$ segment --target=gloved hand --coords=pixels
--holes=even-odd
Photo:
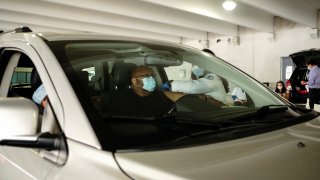
[[[171,83],[172,82],[168,81],[164,83],[163,83],[161,87],[160,88],[161,91],[168,90],[166,91],[171,91]]]

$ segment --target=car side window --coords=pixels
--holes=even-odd
[[[25,54],[18,51],[14,51],[10,50],[11,51],[3,51],[0,61],[1,66],[0,77],[1,81],[1,85],[0,89],[2,97],[24,97],[32,100],[33,94],[36,90],[42,83],[40,76],[37,71],[31,59]],[[47,108],[48,109],[39,107],[40,116],[38,117],[42,118],[42,125],[38,132],[45,132],[58,133],[58,125],[51,107]]]
[[[10,51],[4,51],[1,53],[0,68],[1,68],[0,75],[1,79],[0,90],[0,96],[3,97],[7,97],[9,89],[11,83],[12,73],[17,65],[19,59],[21,55],[21,53]]]
[[[0,70],[0,77],[1,81],[0,92],[0,96],[5,97],[23,97],[27,98],[31,100],[34,93],[40,86],[42,83],[41,78],[37,71],[36,67],[32,61],[27,55],[17,51],[9,50],[11,51],[3,51],[1,55],[0,62],[1,67]],[[41,133],[62,134],[62,131],[57,120],[51,104],[49,97],[45,107],[41,107],[41,105],[38,105],[39,109],[39,119],[40,127],[38,131]],[[59,154],[59,150],[55,150],[51,151],[34,149],[39,153],[39,156],[44,157],[49,160],[56,163]]]

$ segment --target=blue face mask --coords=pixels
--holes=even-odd
[[[150,92],[153,92],[155,90],[156,84],[155,78],[153,76],[149,76],[149,77],[142,78],[143,83],[143,87],[142,88]]]
[[[193,74],[198,77],[200,77],[204,75],[204,69],[200,68],[197,66],[195,66],[192,70]]]

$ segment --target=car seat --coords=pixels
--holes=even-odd
[[[137,65],[132,63],[116,62],[114,65],[112,72],[113,81],[113,85],[115,90],[126,89],[130,88],[131,80],[131,74],[133,70],[137,67]]]
[[[137,65],[132,63],[116,62],[113,67],[110,78],[110,89],[103,91],[101,95],[101,108],[100,110],[104,113],[102,114],[106,114],[110,113],[109,111],[111,108],[112,97],[117,93],[121,93],[121,91],[124,91],[130,89],[131,81],[131,74],[133,70],[137,67]]]
[[[89,84],[88,73],[87,71],[80,71],[76,72],[76,73],[81,85],[82,85],[84,89],[87,89]]]

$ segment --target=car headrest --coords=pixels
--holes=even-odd
[[[129,87],[129,86],[131,83],[131,74],[133,70],[138,66],[132,63],[128,63],[118,62],[116,63],[115,64],[113,70],[113,75],[114,83],[117,88]]]
[[[77,74],[77,75],[80,82],[84,87],[88,87],[89,81],[88,76],[88,72],[86,71],[80,71],[75,73]]]

